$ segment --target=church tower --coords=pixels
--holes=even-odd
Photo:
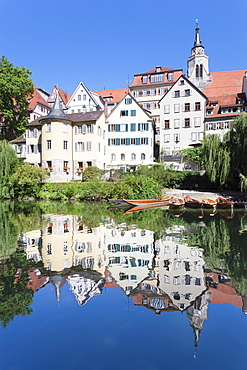
[[[201,90],[203,89],[210,80],[209,76],[208,57],[204,51],[204,47],[200,38],[198,23],[198,20],[196,20],[195,38],[194,45],[191,50],[191,55],[188,59],[187,66],[187,76],[192,83]]]

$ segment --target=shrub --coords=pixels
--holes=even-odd
[[[92,181],[99,181],[100,179],[101,171],[98,167],[92,166],[90,166],[85,169],[82,175],[82,180],[83,182]]]

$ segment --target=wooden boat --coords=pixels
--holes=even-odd
[[[139,206],[135,206],[125,211],[123,214],[124,215],[132,213],[141,211],[151,209],[159,208],[168,209],[168,206],[167,205],[163,206],[165,205],[159,205],[155,204],[157,205],[147,205]]]
[[[227,199],[222,197],[218,197],[216,200],[217,204],[217,207],[221,209],[228,208],[233,206],[233,202]]]
[[[179,207],[181,208],[176,207],[178,208],[176,208],[172,207],[174,208],[169,208],[169,213],[173,215],[173,216],[177,218],[181,216],[181,215],[185,213],[185,212],[184,208]]]
[[[108,199],[108,201],[116,204],[125,204],[125,201],[122,199]]]
[[[185,201],[181,198],[175,197],[171,197],[169,201],[168,202],[169,206],[172,208],[179,208],[184,206],[185,205]]]
[[[188,195],[184,198],[185,204],[186,207],[195,208],[201,208],[202,205],[200,201],[192,198]]]
[[[147,199],[123,199],[123,201],[131,205],[137,206],[154,205],[160,205],[158,204],[165,205],[169,203],[170,197],[157,197],[159,198]]]
[[[217,202],[216,201],[211,199],[205,198],[206,199],[202,199],[201,202],[202,206],[205,208],[216,208],[217,204]]]

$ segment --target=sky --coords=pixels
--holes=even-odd
[[[186,75],[187,69],[187,59],[190,55],[194,40],[195,28],[195,20],[199,20],[200,34],[205,51],[209,58],[209,68],[211,72],[229,70],[247,70],[247,47],[246,42],[247,0],[239,0],[235,2],[228,0],[209,0],[205,2],[198,0],[179,0],[173,1],[157,0],[153,1],[143,0],[41,0],[0,0],[1,29],[0,34],[0,56],[4,55],[16,66],[25,66],[31,70],[34,84],[49,92],[55,84],[68,93],[73,93],[79,82],[83,81],[91,91],[107,89],[126,88],[132,82],[134,74],[141,73],[152,69],[159,65],[167,68],[182,69]]]

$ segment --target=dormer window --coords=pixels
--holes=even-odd
[[[164,74],[154,74],[156,75],[151,75],[151,83],[162,82],[164,81]]]
[[[161,72],[161,67],[159,66],[156,67],[156,72]]]
[[[180,85],[184,85],[184,80],[180,80]]]
[[[214,110],[210,109],[206,111],[207,115],[212,115],[213,111]]]
[[[169,72],[167,75],[167,80],[169,81],[173,81],[173,72]]]
[[[148,80],[148,76],[143,76],[142,78],[142,82],[143,84],[147,84]]]

